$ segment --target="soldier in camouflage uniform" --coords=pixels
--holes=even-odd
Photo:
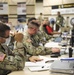
[[[3,43],[4,43],[6,38],[8,38],[9,37],[10,28],[4,24],[2,23],[0,23],[0,75],[6,75],[9,74],[10,72],[12,72],[12,71],[16,71],[16,70],[23,70],[24,67],[24,63],[25,63],[24,57],[25,55],[24,55],[24,52],[18,51],[16,50],[14,52],[11,52],[10,50],[8,50],[5,47],[1,45]],[[15,52],[16,51],[16,52]]]
[[[53,32],[53,28],[50,26],[50,22],[48,20],[44,20],[41,26],[41,29],[40,30],[44,33],[42,34],[46,34],[44,36],[54,37],[52,36],[55,34],[60,34],[60,32],[54,31]]]
[[[14,50],[12,51],[14,52],[10,51],[10,48],[9,50],[7,46],[3,47],[5,46],[1,44],[3,43],[7,40],[5,39],[9,37],[10,28],[4,24],[2,23],[0,23],[0,75],[6,75],[12,72],[12,71],[16,71],[23,70],[24,66],[25,66],[25,62],[26,52],[21,42],[19,40],[18,42],[20,43],[16,44],[19,46]],[[34,56],[27,56],[28,60],[32,61],[33,62],[39,61],[43,59],[38,58],[40,57]],[[23,38],[23,37],[22,36],[22,38]],[[16,41],[17,41],[17,40],[16,39]]]
[[[60,15],[60,12],[56,13],[59,15],[56,17],[56,24],[60,26],[64,26],[64,17]]]
[[[19,51],[22,50],[21,52],[25,53],[23,51],[24,48],[26,55],[25,60],[28,61],[34,62],[43,60],[38,57],[40,56],[32,56],[28,54],[27,53],[23,43],[23,37],[24,37],[22,33],[19,33],[15,34],[14,40],[15,38],[15,42],[14,46],[15,44],[15,49]],[[14,51],[15,51],[15,50],[14,49]]]
[[[40,13],[38,19],[38,20],[40,23],[41,25],[42,23],[42,22],[44,19],[43,15],[44,14]]]
[[[28,29],[26,33],[24,33],[24,36],[23,43],[25,47],[27,54],[32,55],[41,55],[50,54],[51,53],[51,49],[43,47],[45,46],[43,45],[47,42],[46,39],[47,41],[46,37],[43,36],[44,33],[41,33],[39,30],[39,26],[40,26],[37,22],[33,21],[28,24]],[[48,38],[50,38],[49,36]]]

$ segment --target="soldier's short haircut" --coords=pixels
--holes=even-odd
[[[42,15],[42,13],[39,14]]]
[[[40,26],[40,24],[34,21],[31,21],[28,25],[29,29],[30,27],[33,28],[39,28]]]
[[[28,19],[28,22],[32,22],[30,21],[35,20],[37,19],[34,17],[32,17]]]
[[[5,24],[1,23],[0,24],[0,37],[4,37],[5,35],[5,31],[10,30],[11,30],[10,27]]]

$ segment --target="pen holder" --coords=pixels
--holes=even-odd
[[[71,48],[69,48],[69,57],[72,57],[73,49]]]

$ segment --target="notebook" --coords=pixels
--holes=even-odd
[[[49,66],[43,66],[39,67],[29,67],[28,69],[33,72],[38,71],[40,71],[49,70]]]
[[[50,42],[48,43],[47,43],[43,46],[46,47],[51,48],[55,47],[60,48],[61,47],[58,42]]]

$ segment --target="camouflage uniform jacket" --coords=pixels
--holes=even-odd
[[[56,18],[56,24],[60,26],[61,25],[62,27],[64,23],[64,19],[63,16],[59,16],[57,17]]]
[[[27,61],[30,59],[28,58],[32,56],[29,55],[28,56],[25,48],[23,44],[23,42],[16,42],[15,40],[14,45],[14,51],[19,50],[17,51],[23,52],[22,53],[24,57],[24,60]],[[20,51],[20,50],[21,50],[22,51]]]
[[[43,45],[49,41],[53,36],[52,35],[48,35],[45,31],[41,31],[39,30],[37,34],[39,38],[39,39]]]
[[[12,71],[23,70],[25,62],[24,57],[24,53],[23,55],[24,52],[20,50],[19,51],[17,50],[13,50],[15,51],[11,53],[13,54],[8,54],[2,46],[0,44],[0,54],[6,54],[6,56],[4,60],[2,61],[0,61],[0,75],[4,75],[8,74],[9,71]]]
[[[36,34],[32,36],[27,33],[25,33],[23,41],[23,43],[25,47],[27,54],[32,55],[43,55],[48,54],[52,51],[48,48],[46,48],[43,46],[46,42],[46,41],[43,36],[44,35],[40,35],[41,31],[39,34],[39,32],[37,33]],[[27,40],[32,40],[30,42]]]

